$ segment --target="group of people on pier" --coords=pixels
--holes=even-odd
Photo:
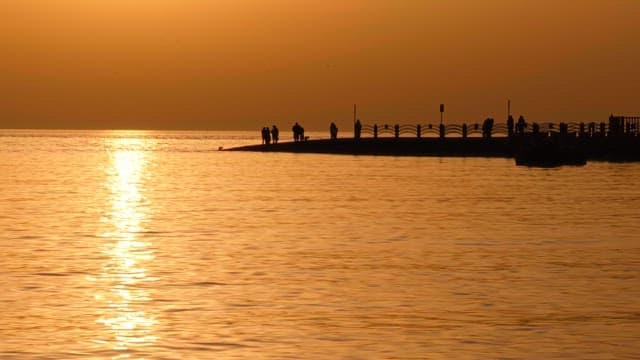
[[[269,127],[263,127],[261,131],[262,139],[262,144],[277,144],[279,139],[279,129],[274,124],[270,130]],[[300,142],[308,140],[306,139],[304,133],[304,128],[296,121],[292,128],[294,142]],[[336,140],[338,136],[338,128],[336,124],[332,122],[329,129],[331,139]]]
[[[270,129],[267,127],[262,128],[261,134],[262,136],[262,143],[267,145],[271,143],[277,144],[279,139],[279,130],[276,125],[272,125],[274,126]]]

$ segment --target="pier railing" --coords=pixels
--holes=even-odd
[[[618,116],[611,115],[608,122],[588,122],[562,122],[558,123],[548,122],[527,122],[522,119],[516,122],[512,118],[506,123],[494,123],[493,119],[488,119],[481,123],[443,124],[422,123],[418,124],[362,124],[360,130],[355,131],[357,137],[371,137],[375,138],[382,137],[421,137],[459,137],[463,138],[472,137],[482,137],[486,138],[497,137],[509,137],[521,135],[532,134],[543,136],[565,136],[582,138],[620,136],[640,136],[640,117]]]

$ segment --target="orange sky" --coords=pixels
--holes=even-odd
[[[581,0],[577,1],[521,0],[132,0],[21,0],[4,2],[0,14],[0,128],[249,129],[277,123],[286,128],[296,120],[309,129],[325,129],[332,120],[345,129],[351,126],[352,104],[357,102],[363,122],[396,123],[439,122],[438,103],[445,102],[447,122],[476,122],[490,116],[504,121],[507,98],[511,99],[513,112],[534,121],[602,121],[611,113],[640,114],[640,0]]]

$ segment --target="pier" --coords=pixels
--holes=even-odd
[[[276,144],[259,144],[228,149],[228,151],[244,151],[376,155],[403,156],[438,156],[528,158],[539,159],[544,163],[547,159],[549,164],[580,164],[587,160],[612,161],[640,161],[640,117],[618,116],[611,115],[607,122],[528,123],[521,116],[516,122],[511,116],[506,123],[497,123],[492,119],[487,119],[480,123],[458,124],[358,124],[354,125],[354,136],[348,138],[307,140],[298,142],[283,142]]]

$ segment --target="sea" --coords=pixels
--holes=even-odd
[[[584,167],[534,168],[516,166],[512,158],[391,157],[218,151],[235,146],[260,143],[260,132],[0,130],[0,359],[640,359],[640,163],[590,162]],[[328,133],[310,133],[311,138],[328,137]]]

